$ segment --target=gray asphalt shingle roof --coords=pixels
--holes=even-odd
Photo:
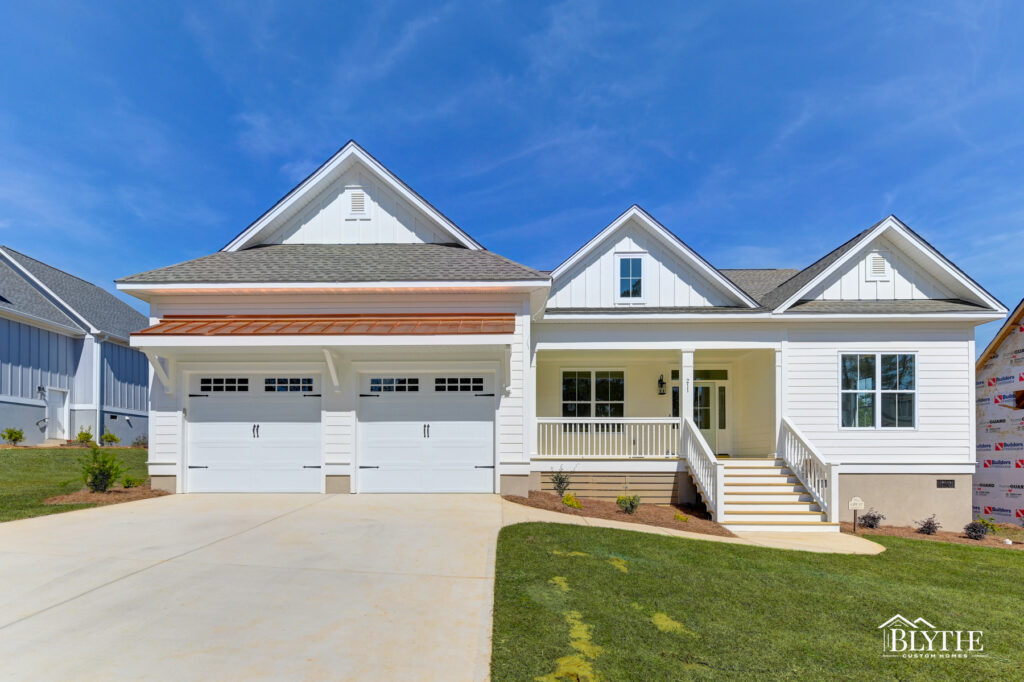
[[[927,299],[925,300],[883,300],[861,301],[837,301],[815,300],[797,302],[786,311],[795,313],[806,313],[877,314],[912,314],[974,312],[989,310],[988,308],[957,299]]]
[[[81,328],[61,311],[19,273],[5,262],[0,259],[0,309],[6,310],[60,325],[77,329]]]
[[[148,318],[109,292],[91,283],[20,253],[8,247],[2,247],[6,253],[33,276],[96,329],[125,339],[133,332],[148,326]]]
[[[756,301],[760,303],[764,296],[775,289],[781,284],[800,272],[798,269],[723,269],[719,271],[744,291]]]
[[[174,265],[121,278],[118,283],[180,284],[185,283],[324,282],[354,282],[506,281],[547,280],[545,275],[487,250],[473,250],[447,244],[276,244],[229,252],[224,251]]]

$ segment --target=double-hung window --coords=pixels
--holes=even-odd
[[[624,372],[620,370],[564,370],[562,374],[562,416],[568,418],[624,418]]]
[[[841,355],[840,362],[841,383],[840,396],[841,426],[845,428],[914,428],[916,424],[916,355],[909,353],[858,353]]]
[[[617,259],[618,265],[616,299],[621,303],[639,303],[643,301],[643,258],[641,254],[618,254]]]

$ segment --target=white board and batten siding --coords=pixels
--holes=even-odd
[[[912,260],[890,240],[881,237],[871,243],[841,269],[812,289],[805,298],[812,300],[844,301],[861,300],[918,300],[959,298]],[[884,259],[884,264],[877,260],[877,255]]]
[[[420,212],[356,164],[316,195],[293,217],[259,242],[269,244],[444,243],[453,241],[452,237],[427,220]]]
[[[973,347],[973,328],[918,324],[895,325],[881,326],[832,325],[816,330],[805,327],[790,329],[785,352],[785,412],[827,459],[845,464],[961,464],[973,461],[972,443]],[[843,429],[840,424],[840,354],[845,352],[913,352],[917,359],[917,424],[915,429]]]
[[[632,302],[628,305],[647,307],[694,307],[736,305],[735,298],[726,294],[674,254],[665,244],[631,221],[612,234],[582,261],[560,277],[553,285],[548,304],[549,308],[609,308],[623,305],[618,300],[619,275],[616,255],[643,255],[643,303]]]

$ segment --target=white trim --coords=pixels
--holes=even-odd
[[[354,141],[349,141],[327,161],[224,247],[221,251],[237,251],[253,241],[265,229],[291,210],[300,208],[304,199],[315,196],[319,187],[332,181],[346,166],[350,159],[358,160],[391,190],[418,209],[461,244],[470,249],[479,250],[484,248],[471,237],[410,189],[390,171],[371,156]]]
[[[83,338],[86,334],[82,329],[69,327],[48,321],[38,317],[9,309],[3,308],[0,311],[0,317],[55,333],[76,338],[77,339]]]
[[[594,237],[551,272],[552,281],[559,278],[593,251],[609,236],[630,220],[635,219],[653,235],[665,244],[706,279],[750,308],[758,308],[760,305],[713,267],[639,206],[634,204]]]
[[[877,463],[852,463],[842,462],[840,473],[840,487],[842,483],[842,476],[849,474],[914,474],[921,475],[958,474],[974,474],[977,465],[973,462],[960,464],[937,464],[928,462],[887,464]],[[827,460],[832,463],[837,463],[833,457]]]
[[[654,320],[677,321],[705,321],[711,323],[720,321],[785,322],[792,320],[801,321],[837,320],[862,321],[866,319],[879,319],[895,321],[942,321],[957,320],[972,321],[978,324],[1004,319],[1005,314],[987,311],[981,312],[930,313],[924,314],[889,313],[777,313],[773,312],[755,313],[645,313],[639,307],[635,314],[619,313],[562,313],[546,311],[536,322],[607,322],[648,323]]]
[[[61,311],[70,317],[76,318],[83,328],[96,335],[101,332],[60,297],[44,284],[2,247],[0,247],[0,252],[3,256],[5,261],[13,268],[20,273],[47,296],[53,300],[51,302],[58,304],[65,309]]]
[[[463,335],[359,335],[343,336],[295,335],[199,336],[141,335],[133,336],[131,346],[139,349],[237,347],[298,347],[389,346],[502,346],[514,343],[514,336],[510,334],[467,334]]]
[[[6,403],[23,405],[46,408],[47,405],[45,400],[25,398],[19,396],[5,395],[0,395],[0,403]]]
[[[128,416],[149,418],[149,412],[145,410],[140,410],[125,408],[102,407],[102,412],[106,414],[122,414]]]
[[[530,463],[530,472],[551,472],[563,469],[570,473],[607,472],[688,472],[685,458],[642,459],[630,458],[609,458],[605,459],[593,458],[555,458],[533,457]]]
[[[785,312],[804,295],[860,254],[863,245],[868,244],[890,230],[895,232],[908,241],[932,262],[960,284],[968,289],[995,311],[1003,313],[997,319],[1001,318],[1008,312],[1002,304],[966,277],[963,272],[944,257],[937,256],[935,251],[923,243],[909,231],[907,227],[891,214],[865,235],[852,247],[838,259],[797,291],[772,312],[779,313]]]
[[[544,279],[530,280],[488,281],[388,281],[366,282],[234,282],[166,283],[117,283],[117,289],[127,292],[140,291],[158,293],[180,291],[223,291],[256,290],[251,293],[264,293],[269,291],[308,290],[342,291],[349,290],[395,290],[418,289],[426,290],[437,289],[443,290],[458,289],[533,290],[547,288],[550,284],[550,280]]]

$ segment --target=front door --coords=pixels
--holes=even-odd
[[[693,417],[694,422],[702,434],[712,451],[717,454],[717,439],[718,429],[716,387],[715,382],[694,382]]]

